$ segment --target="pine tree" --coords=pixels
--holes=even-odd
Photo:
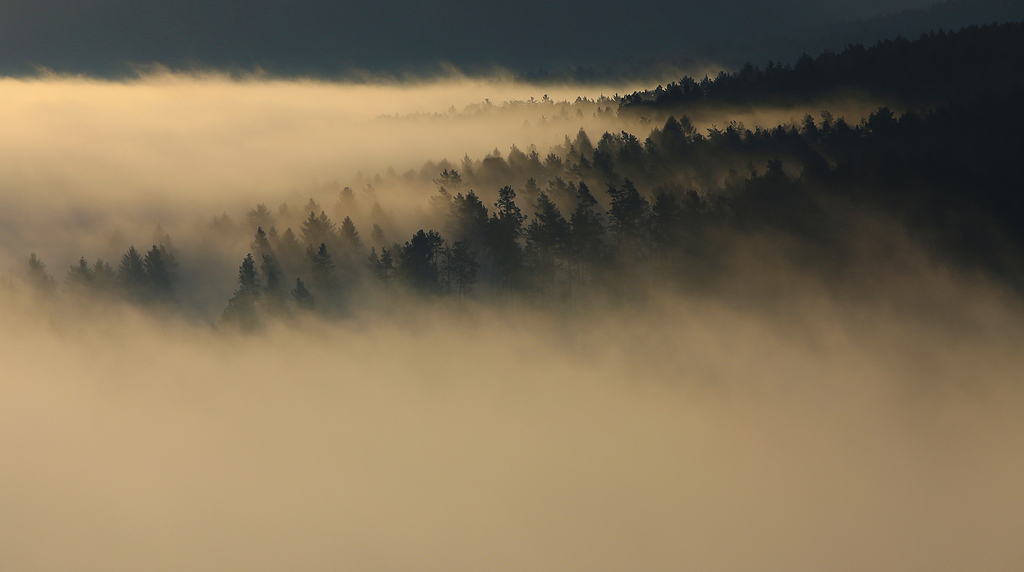
[[[342,241],[346,248],[353,252],[358,250],[362,245],[359,235],[351,218],[346,215],[339,229],[339,231]]]
[[[260,203],[246,215],[250,230],[254,227],[259,228],[269,228],[273,226],[275,222],[275,218],[265,203]]]
[[[419,291],[426,293],[437,293],[440,288],[440,275],[436,259],[438,251],[442,247],[444,242],[440,235],[435,231],[424,232],[421,228],[400,251],[400,259],[399,272],[408,284]]]
[[[381,245],[385,244],[386,238],[385,233],[382,227],[378,224],[374,222],[371,234],[371,238],[374,244]]]
[[[621,188],[617,188],[609,183],[607,191],[611,199],[611,204],[608,212],[611,230],[615,236],[617,246],[624,251],[626,256],[643,256],[641,251],[647,240],[650,209],[649,203],[637,190],[629,179],[625,179]]]
[[[499,198],[495,205],[496,211],[492,215],[488,225],[487,245],[492,254],[494,261],[495,284],[500,286],[511,287],[517,286],[520,279],[523,260],[523,253],[519,241],[522,231],[523,222],[527,218],[515,203],[516,192],[509,185],[499,190]]]
[[[250,245],[250,247],[257,257],[261,257],[265,254],[272,254],[273,250],[268,236],[266,232],[264,232],[262,227],[258,227],[253,241]]]
[[[110,292],[116,283],[116,279],[114,271],[110,265],[106,263],[101,259],[97,259],[92,269],[93,281],[94,290],[105,292]]]
[[[577,269],[576,274],[579,286],[585,285],[587,279],[588,269],[600,263],[605,259],[606,247],[603,239],[605,231],[602,215],[596,209],[598,202],[593,196],[585,182],[581,181],[578,187],[576,199],[576,207],[569,220],[570,234],[568,243],[570,264],[575,264]]]
[[[292,297],[300,308],[305,309],[312,309],[314,306],[314,299],[309,291],[301,279],[302,278],[296,278],[296,286],[291,292]]]
[[[477,275],[480,265],[476,260],[475,254],[467,243],[463,241],[456,241],[452,244],[449,262],[451,279],[454,286],[455,293],[461,298],[469,294],[477,281]]]
[[[279,266],[272,256],[268,254],[262,254],[261,258],[260,271],[263,275],[265,280],[264,297],[268,306],[279,310],[282,306],[285,298],[283,274]]]
[[[250,252],[245,258],[239,268],[239,288],[236,292],[236,295],[247,296],[254,298],[259,298],[261,291],[254,258]]]
[[[56,282],[46,271],[46,266],[33,251],[30,255],[28,263],[28,274],[30,283],[40,292],[49,293],[53,292],[56,286]]]
[[[395,274],[395,268],[393,258],[391,253],[386,247],[382,247],[379,258],[375,249],[371,247],[371,253],[368,258],[368,267],[371,272],[386,288]]]
[[[328,244],[334,244],[336,236],[336,227],[323,210],[318,217],[314,211],[310,211],[310,215],[301,225],[301,234],[303,243],[307,245]]]
[[[123,255],[117,271],[116,279],[118,284],[129,298],[136,301],[143,299],[148,288],[148,282],[143,258],[134,246],[130,246],[127,252]]]
[[[312,246],[307,247],[307,257],[310,263],[310,273],[313,285],[318,294],[330,300],[335,294],[338,287],[338,283],[335,271],[336,267],[329,254],[325,243],[321,243],[318,249],[314,250]]]
[[[534,177],[529,177],[524,186],[524,195],[528,201],[535,201],[541,192]],[[561,166],[559,161],[559,163],[559,169]]]
[[[143,263],[148,284],[149,292],[154,299],[163,302],[169,301],[173,295],[173,284],[176,277],[172,270],[167,250],[161,246],[153,245],[144,258]]]
[[[245,258],[239,268],[238,289],[228,301],[228,305],[222,316],[222,322],[234,324],[245,330],[255,329],[260,324],[256,308],[256,302],[260,295],[260,289],[255,262],[251,252]]]
[[[569,232],[569,226],[555,205],[545,193],[541,193],[536,202],[534,219],[526,230],[526,256],[532,271],[532,278],[542,290],[554,287],[557,279],[556,274],[560,266],[558,259],[565,256]]]
[[[88,288],[92,286],[93,280],[93,271],[83,255],[78,264],[70,267],[65,278],[65,282],[72,288]]]
[[[488,213],[486,206],[471,189],[464,197],[460,192],[452,200],[445,224],[445,230],[448,235],[458,240],[477,242],[482,242],[487,233]]]
[[[272,235],[268,235],[271,246],[277,255],[277,261],[285,272],[291,275],[304,274],[306,265],[303,256],[304,250],[298,240],[293,230],[289,226],[280,236],[277,240],[273,239]]]

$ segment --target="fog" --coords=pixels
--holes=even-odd
[[[425,205],[437,186],[403,179],[400,175],[446,160],[457,168],[465,156],[478,161],[496,150],[507,155],[513,145],[524,151],[534,147],[542,157],[584,128],[595,143],[605,131],[628,131],[642,138],[665,117],[617,117],[612,96],[646,86],[632,85],[593,86],[520,84],[503,77],[472,79],[456,75],[438,81],[341,83],[277,80],[257,75],[240,79],[221,74],[175,74],[155,71],[129,81],[116,82],[54,75],[26,79],[0,78],[0,119],[5,127],[0,134],[0,221],[0,267],[8,273],[19,273],[28,252],[36,251],[59,274],[82,255],[115,261],[132,242],[141,249],[150,241],[157,226],[188,247],[215,215],[224,213],[238,221],[259,201],[274,209],[284,201],[301,217],[301,206],[314,196],[330,214],[341,186],[354,187],[365,210],[376,201],[397,218]],[[827,108],[856,122],[875,107],[873,102],[853,93],[794,109],[752,108],[704,110],[691,119],[699,130],[727,126],[731,120],[751,126],[796,122],[805,115]],[[249,236],[241,246],[229,245],[230,257],[243,256]],[[363,192],[368,182],[386,190],[370,196]],[[475,191],[492,195],[496,188]]]
[[[245,569],[580,570],[790,570],[1017,569],[1024,500],[1019,487],[1023,469],[1020,305],[982,287],[940,274],[917,286],[919,304],[940,306],[948,295],[964,301],[939,319],[891,308],[877,299],[851,308],[799,286],[785,317],[718,301],[661,297],[630,309],[594,309],[573,320],[530,312],[477,309],[472,315],[426,310],[399,320],[363,317],[338,324],[308,323],[241,337],[118,309],[55,317],[9,294],[4,299],[0,432],[4,461],[0,477],[0,567],[11,570]]]
[[[588,116],[549,128],[538,122],[546,110],[538,107],[500,113],[500,103],[549,96],[555,102],[580,96],[594,98],[640,87],[627,85],[607,87],[535,86],[501,79],[485,80],[454,77],[429,83],[341,84],[312,81],[285,82],[257,77],[239,80],[216,74],[205,76],[158,74],[123,83],[53,76],[26,80],[8,79],[0,81],[5,104],[2,150],[9,159],[2,174],[6,184],[34,185],[34,189],[57,193],[72,188],[83,195],[104,199],[149,201],[184,195],[189,202],[224,202],[226,197],[257,196],[340,178],[343,182],[359,171],[371,175],[393,167],[400,172],[430,160],[461,160],[466,153],[477,158],[491,151],[498,141],[505,152],[511,144],[548,146],[583,127],[604,130],[620,126]]]
[[[1024,529],[1024,389],[1021,385],[1024,309],[1017,294],[979,272],[966,272],[935,256],[895,222],[870,221],[855,230],[847,280],[840,286],[793,262],[783,237],[741,236],[720,260],[722,288],[712,292],[648,286],[627,300],[586,299],[571,308],[472,299],[462,303],[400,300],[385,313],[356,308],[342,320],[296,316],[248,334],[211,326],[210,314],[182,315],[64,293],[37,296],[22,279],[29,251],[41,254],[58,280],[79,255],[117,257],[127,241],[146,246],[159,223],[180,246],[183,281],[224,305],[249,239],[221,246],[195,234],[222,210],[239,219],[256,202],[302,204],[311,196],[336,197],[338,186],[420,169],[425,161],[452,161],[535,144],[541,153],[584,128],[596,139],[603,130],[643,129],[645,122],[597,114],[598,98],[629,86],[537,88],[504,81],[451,80],[426,84],[350,84],[157,75],[122,83],[58,77],[1,81],[0,191],[0,568],[7,570],[881,570],[1019,570],[1024,563],[1019,531]],[[375,198],[391,210],[423,208],[431,189],[382,183]],[[583,116],[557,119],[536,106],[500,105],[547,94],[556,102],[587,96]],[[746,110],[694,123],[789,121],[804,110]],[[849,101],[850,119],[867,102]]]

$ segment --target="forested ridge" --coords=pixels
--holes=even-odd
[[[639,112],[655,110],[670,111],[702,105],[769,104],[791,104],[810,101],[847,90],[865,93],[899,107],[925,108],[944,104],[1019,85],[1024,81],[1024,23],[1008,23],[968,27],[958,31],[939,30],[924,34],[913,41],[899,37],[868,46],[854,43],[839,53],[825,51],[815,57],[804,53],[794,64],[771,62],[762,67],[748,63],[736,72],[722,72],[714,78],[697,79],[690,77],[650,90],[628,94],[620,101],[620,109]]]
[[[487,301],[524,300],[544,305],[565,304],[590,296],[625,297],[654,284],[713,290],[720,281],[718,262],[739,236],[785,236],[819,253],[806,263],[829,280],[843,281],[842,262],[852,249],[849,227],[857,216],[885,216],[903,223],[931,248],[961,265],[990,273],[1016,288],[1024,287],[1024,138],[1024,24],[1006,24],[927,34],[913,41],[898,39],[800,59],[793,65],[752,66],[700,81],[690,79],[619,98],[618,113],[661,117],[648,133],[607,133],[594,137],[582,130],[544,155],[533,147],[461,161],[433,163],[416,172],[374,179],[359,192],[347,187],[334,191],[334,204],[324,207],[312,198],[303,206],[258,204],[237,222],[226,214],[214,218],[207,229],[211,237],[248,236],[249,252],[238,252],[237,286],[217,321],[251,330],[270,317],[307,312],[342,317],[357,308],[387,308],[396,297]],[[79,260],[58,284],[35,253],[28,260],[31,279],[43,291],[67,290],[173,308],[180,293],[179,275],[189,272],[188,254],[176,250],[169,236],[158,233],[154,244],[129,249],[118,262]],[[700,131],[686,115],[700,108],[808,103],[845,90],[859,90],[887,104],[864,118],[846,119],[822,109],[794,123],[748,128],[737,122]],[[415,206],[421,221],[411,235],[373,197],[391,182],[425,177],[432,190]]]

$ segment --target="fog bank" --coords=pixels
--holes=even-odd
[[[0,567],[12,570],[252,570],[303,569],[522,570],[906,570],[1015,570],[1022,564],[1018,532],[1024,524],[1024,471],[1019,304],[953,277],[918,289],[928,304],[954,291],[967,296],[954,312],[898,316],[882,303],[849,305],[798,288],[787,318],[730,303],[665,297],[615,310],[596,307],[573,319],[516,309],[460,312],[421,310],[397,319],[359,317],[337,324],[310,322],[243,337],[118,309],[53,316],[10,292],[5,293],[0,353],[6,372],[0,385],[0,490]]]
[[[411,86],[156,75],[123,84],[73,78],[1,79],[0,206],[0,569],[7,570],[769,570],[1019,570],[1024,564],[1019,531],[1024,529],[1024,388],[1021,383],[1024,312],[1019,295],[980,272],[965,273],[921,247],[922,240],[892,221],[850,214],[841,262],[828,250],[773,231],[735,231],[707,258],[716,275],[662,287],[656,278],[622,278],[622,296],[580,296],[560,305],[500,292],[458,300],[398,295],[370,311],[356,303],[344,315],[322,318],[298,309],[250,334],[211,325],[222,312],[253,234],[239,225],[221,233],[210,218],[225,211],[238,221],[257,202],[302,208],[311,196],[334,209],[341,186],[357,180],[354,212],[380,201],[389,217],[422,220],[433,185],[415,169],[535,144],[540,154],[580,130],[645,132],[645,118],[619,119],[601,93],[461,79]],[[165,232],[180,250],[182,305],[169,311],[84,294],[61,282],[50,296],[33,293],[24,279],[28,252],[37,251],[59,283],[80,254],[116,263],[129,242],[145,249]],[[699,129],[736,119],[777,124],[800,111],[751,109],[693,120]]]

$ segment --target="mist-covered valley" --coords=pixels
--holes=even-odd
[[[501,76],[350,83],[156,70],[122,82],[56,74],[0,79],[0,365],[0,568],[7,570],[366,570],[905,570],[1020,569],[1024,505],[1024,386],[1024,328],[1019,86],[1020,23],[940,34],[669,84],[539,85]],[[967,66],[973,81],[942,89],[921,89]],[[894,70],[917,70],[904,82],[846,81]]]

